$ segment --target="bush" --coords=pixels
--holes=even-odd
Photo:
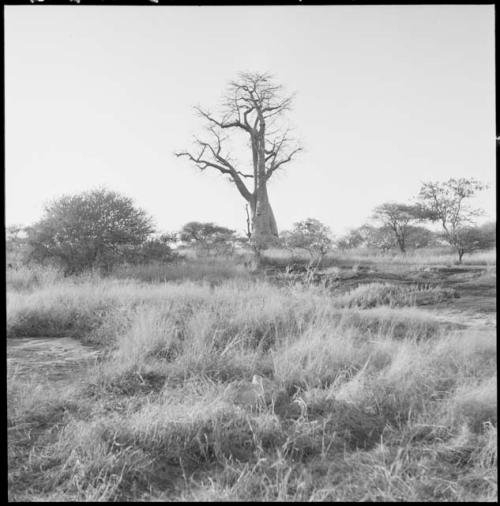
[[[46,206],[44,216],[37,224],[27,228],[28,236],[27,241],[31,248],[31,258],[37,262],[56,261],[69,274],[78,273],[90,268],[99,268],[107,270],[116,263],[141,253],[144,243],[154,231],[150,217],[142,210],[135,207],[131,199],[104,189],[99,189],[79,194],[63,196]]]
[[[331,233],[328,227],[318,220],[309,218],[303,221],[295,223],[293,229],[287,232],[283,232],[282,237],[282,241],[287,249],[292,249],[296,248],[304,250],[310,255],[310,265],[314,264],[319,265],[326,254],[330,249],[332,245]]]

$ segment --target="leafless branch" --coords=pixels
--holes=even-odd
[[[251,199],[251,194],[243,182],[241,178],[253,178],[254,176],[250,174],[246,174],[236,169],[230,160],[228,155],[222,155],[222,146],[223,140],[215,128],[212,127],[208,129],[212,134],[215,140],[211,143],[195,138],[195,143],[201,148],[198,154],[194,155],[187,151],[177,152],[174,154],[178,157],[186,157],[196,165],[200,170],[204,170],[210,167],[215,169],[224,174],[228,174],[235,184],[243,197],[248,201]]]
[[[242,123],[238,120],[230,121],[224,121],[224,119],[221,121],[215,119],[209,112],[205,111],[199,107],[195,107],[195,109],[199,114],[210,122],[219,127],[224,129],[231,128],[240,128],[248,131],[248,127]]]
[[[268,180],[275,171],[287,163],[289,163],[298,152],[302,151],[302,147],[298,147],[293,150],[287,155],[283,158],[279,160],[275,161],[273,161],[271,165],[267,171],[266,172],[266,180]]]
[[[269,179],[274,172],[284,165],[292,160],[292,159],[302,148],[298,146],[291,147],[293,141],[289,136],[289,130],[286,130],[281,136],[272,140],[268,141],[268,145],[265,150],[265,159],[267,168],[266,171],[266,179]]]

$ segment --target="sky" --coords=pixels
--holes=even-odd
[[[5,6],[5,224],[29,225],[42,217],[45,204],[58,197],[102,186],[134,198],[135,203],[152,215],[159,231],[177,231],[188,221],[210,221],[243,232],[246,228],[245,202],[228,180],[212,169],[201,172],[186,160],[174,157],[174,152],[192,147],[193,136],[203,133],[204,124],[192,108],[198,104],[216,112],[227,85],[240,71],[269,72],[295,99],[287,119],[304,149],[287,168],[270,179],[269,195],[280,231],[291,227],[294,222],[310,217],[320,219],[337,236],[368,221],[375,206],[388,201],[407,202],[416,196],[423,181],[443,181],[453,177],[473,177],[490,184],[490,189],[477,196],[472,204],[485,210],[484,220],[495,219],[495,183],[494,5],[319,6],[177,7],[162,6]],[[241,151],[242,164],[247,162],[251,154]]]

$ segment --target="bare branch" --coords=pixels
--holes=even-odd
[[[241,177],[249,178],[253,178],[253,175],[243,173],[235,168],[227,155],[223,156],[221,153],[223,140],[213,126],[209,130],[215,138],[215,142],[211,143],[195,138],[195,142],[201,147],[199,154],[195,155],[187,151],[174,153],[178,157],[186,157],[196,165],[200,170],[204,170],[210,167],[215,169],[224,174],[229,175],[231,179],[235,184],[243,197],[249,202],[253,196],[242,181]]]
[[[277,104],[273,106],[262,107],[262,113],[271,113],[269,114],[263,114],[266,119],[285,111],[285,110],[289,110],[294,97],[294,95],[291,95],[283,100]]]
[[[274,172],[287,163],[291,161],[295,154],[302,150],[302,148],[298,146],[290,146],[293,141],[289,136],[289,130],[286,130],[281,136],[272,140],[268,140],[268,145],[265,150],[265,161],[267,166],[266,175],[266,179],[269,179]]]
[[[199,107],[195,107],[195,109],[199,114],[210,122],[223,129],[230,128],[240,128],[244,130],[248,131],[248,127],[242,123],[238,120],[232,121],[219,121],[212,117],[209,112],[203,110]]]
[[[201,107],[194,108],[205,121],[210,138],[196,138],[196,152],[183,151],[175,155],[185,157],[193,163],[201,170],[212,168],[229,177],[234,182],[242,196],[255,208],[256,204],[264,195],[265,184],[274,173],[290,162],[301,149],[290,137],[288,131],[284,129],[284,113],[290,108],[294,95],[285,95],[281,85],[276,85],[272,76],[265,73],[240,73],[237,79],[229,84],[229,88],[223,97],[222,103],[223,107],[220,113],[213,114],[208,110]],[[252,158],[252,173],[247,173],[240,168],[227,150],[226,138],[223,134],[230,134],[239,129],[246,132],[249,136]],[[269,205],[266,205],[270,220],[263,219],[259,229],[259,236],[277,235],[275,220]],[[246,179],[254,179],[253,194],[245,187]]]
[[[302,151],[302,147],[297,147],[297,148],[291,151],[287,156],[282,159],[275,161],[272,163],[270,168],[266,171],[266,180],[268,180],[275,171],[279,168],[287,163],[289,163],[298,152]]]
[[[197,157],[193,156],[190,152],[176,152],[174,156],[181,157],[185,156],[194,163],[195,163],[200,170],[204,170],[208,167],[214,168],[225,174],[230,174],[230,170],[225,168],[224,167],[209,161],[201,158],[203,155],[203,151]]]

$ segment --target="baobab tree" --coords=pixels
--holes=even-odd
[[[195,138],[197,152],[183,151],[175,153],[177,157],[186,157],[201,170],[211,168],[228,177],[248,204],[251,211],[251,240],[257,251],[275,243],[278,236],[278,230],[268,193],[268,182],[277,171],[283,169],[301,149],[290,135],[290,129],[284,124],[285,114],[291,107],[293,96],[284,94],[282,86],[275,83],[269,74],[253,73],[240,73],[236,81],[231,81],[224,96],[220,116],[199,107],[194,108],[206,122],[206,131],[208,138]],[[234,160],[230,152],[229,142],[240,131],[249,141],[252,163],[249,169],[245,169],[243,164]]]

